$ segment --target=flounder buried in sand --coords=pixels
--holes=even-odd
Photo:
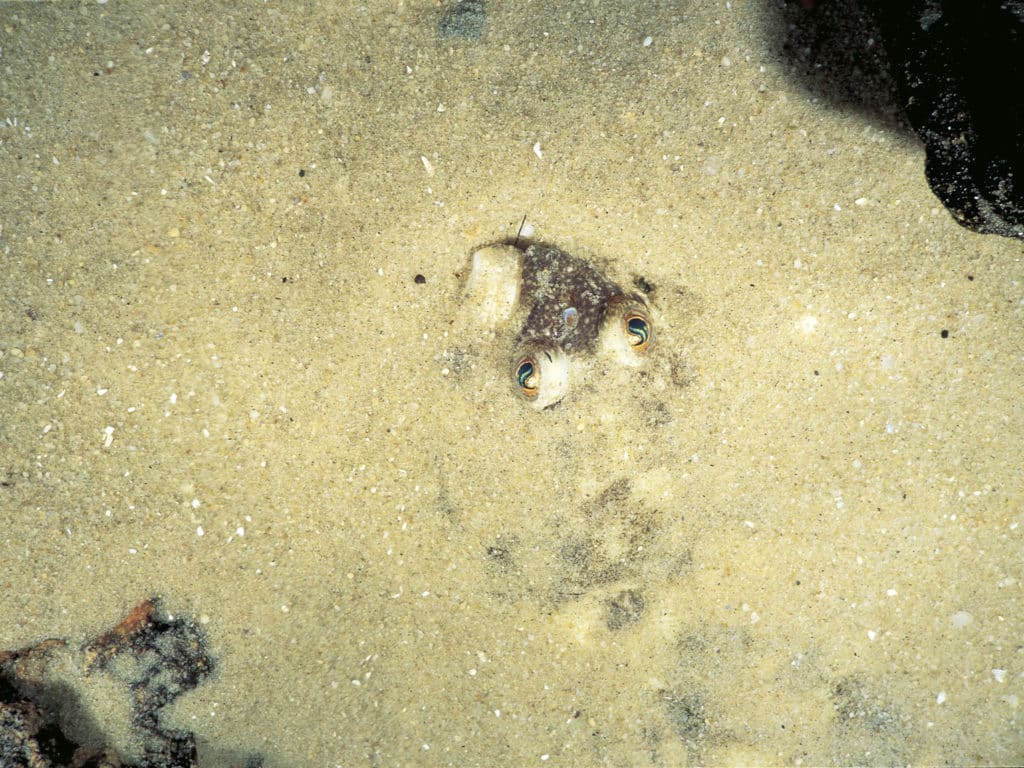
[[[466,298],[472,303],[479,321],[491,329],[514,320],[522,324],[515,338],[510,377],[516,391],[537,410],[543,410],[563,400],[582,360],[601,354],[628,366],[640,365],[652,344],[654,329],[650,311],[640,294],[628,293],[586,261],[549,246],[535,243],[526,247],[507,243],[484,246],[473,254]]]

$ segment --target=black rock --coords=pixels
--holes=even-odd
[[[781,20],[785,26],[781,54],[792,65],[794,74],[812,92],[842,106],[859,108],[890,128],[908,124],[924,143],[926,152],[925,176],[933,191],[960,224],[976,231],[1024,239],[1024,0],[803,0],[782,6]]]
[[[977,231],[1024,239],[1024,0],[974,0],[890,2],[874,0],[874,8],[908,119],[925,144],[927,155],[925,174],[932,189],[960,224]]]

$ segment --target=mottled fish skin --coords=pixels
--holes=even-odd
[[[514,344],[510,378],[517,391],[538,412],[559,403],[570,390],[573,377],[587,369],[578,363],[601,350],[602,356],[628,366],[640,365],[652,341],[653,325],[645,300],[635,293],[627,293],[584,260],[553,247],[535,243],[527,246],[507,242],[483,246],[474,252],[466,293],[469,308],[489,331],[509,321],[522,323]]]
[[[521,305],[531,308],[516,342],[521,344],[539,339],[551,339],[568,354],[579,352],[590,353],[594,351],[604,318],[605,308],[611,298],[624,293],[620,287],[607,279],[588,263],[556,248],[535,244],[528,247],[523,254],[522,274]]]

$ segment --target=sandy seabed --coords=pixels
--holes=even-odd
[[[923,151],[910,135],[808,93],[779,54],[779,17],[772,3],[548,2],[489,3],[481,39],[441,38],[433,3],[7,3],[0,7],[0,648],[97,635],[148,595],[202,624],[218,671],[166,713],[166,723],[195,731],[201,765],[219,768],[259,753],[268,767],[357,765],[1016,764],[1024,763],[1022,570],[1024,265],[1021,243],[962,230],[933,197],[923,177]],[[510,337],[462,322],[465,270],[475,247],[514,235],[524,217],[538,239],[599,263],[618,279],[650,286],[658,337],[641,371],[595,367],[558,406],[537,414],[516,398],[509,379]],[[79,679],[87,715],[108,738],[130,740],[111,692]]]

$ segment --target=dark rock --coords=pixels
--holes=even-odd
[[[874,1],[873,3],[907,116],[925,145],[927,154],[925,173],[931,188],[959,223],[976,231],[1024,239],[1024,0],[916,0],[905,3]]]
[[[36,738],[43,720],[42,712],[33,703],[22,701],[4,701],[0,705],[0,765],[16,768],[46,768],[52,764],[43,753],[41,746]]]
[[[165,617],[156,599],[147,599],[138,605],[117,625],[85,646],[79,659],[86,674],[106,673],[125,685],[131,698],[132,725],[142,759],[133,763],[110,749],[90,749],[70,741],[65,720],[72,711],[81,717],[81,708],[75,704],[79,696],[64,682],[50,682],[45,676],[46,667],[55,653],[68,651],[65,640],[47,640],[28,648],[0,653],[0,765],[4,768],[58,768],[65,765],[80,768],[120,768],[127,765],[142,768],[197,768],[196,741],[191,733],[162,728],[159,713],[181,695],[197,686],[212,672],[215,663],[206,651],[203,633],[191,619]],[[259,766],[259,758],[250,758],[247,766]],[[83,729],[96,731],[94,725]]]
[[[104,750],[95,750],[80,746],[66,736],[57,721],[57,714],[49,709],[56,702],[67,703],[75,694],[63,691],[61,685],[49,686],[43,681],[46,668],[54,654],[67,646],[63,640],[50,639],[33,646],[13,651],[0,652],[0,765],[4,768],[59,768],[66,765],[81,768],[120,768],[122,762]]]
[[[782,53],[808,89],[834,103],[866,111],[891,128],[907,121],[924,143],[926,151],[925,174],[930,187],[959,223],[975,231],[1024,239],[1024,0],[910,0],[896,3],[885,0],[806,0],[785,5],[781,19],[786,26]]]
[[[127,685],[133,697],[133,725],[141,741],[144,758],[141,764],[147,768],[197,768],[195,740],[191,733],[161,728],[159,721],[159,711],[183,693],[196,687],[213,669],[213,661],[206,652],[201,632],[196,624],[185,618],[167,619],[158,614],[156,600],[150,599],[140,604],[120,624],[87,647],[87,669],[107,668],[112,659],[118,658],[115,675]]]
[[[781,6],[772,35],[781,41],[780,56],[788,66],[790,76],[814,96],[845,110],[860,112],[873,121],[892,129],[907,130],[896,86],[876,18],[864,0],[804,0],[800,2],[787,2]]]

